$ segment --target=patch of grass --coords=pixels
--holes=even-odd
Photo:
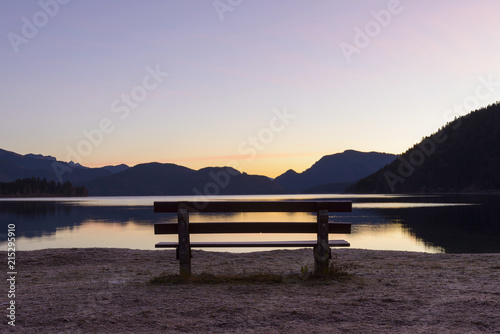
[[[329,277],[336,280],[340,281],[344,281],[349,280],[354,276],[349,271],[356,268],[355,264],[335,265],[333,263],[330,265],[329,272]]]
[[[276,284],[286,283],[309,282],[318,282],[322,283],[335,282],[343,282],[352,279],[354,275],[348,271],[354,269],[355,265],[335,265],[332,263],[329,268],[329,273],[325,276],[317,275],[309,270],[308,266],[302,266],[299,274],[294,274],[282,275],[266,273],[259,273],[249,274],[245,273],[232,275],[226,274],[220,274],[216,275],[207,273],[193,275],[187,280],[183,279],[180,275],[163,273],[150,279],[148,283],[152,285],[173,284],[241,284],[253,283]]]
[[[346,281],[352,279],[353,275],[349,271],[357,267],[353,264],[340,264],[336,263],[336,255],[332,255],[332,260],[329,267],[327,275],[319,275],[313,272],[310,272],[307,265],[301,267],[301,279],[305,281]]]

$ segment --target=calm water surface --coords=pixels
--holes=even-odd
[[[330,220],[352,222],[352,235],[331,235],[331,239],[345,239],[351,243],[351,248],[386,250],[400,250],[424,252],[471,253],[500,253],[500,195],[426,196],[360,195],[274,195],[261,196],[237,196],[213,197],[213,199],[254,200],[298,199],[315,200],[351,200],[353,204],[353,213],[331,213]],[[177,201],[195,199],[188,196],[164,196],[160,197],[107,197],[28,199],[0,199],[0,247],[6,249],[8,224],[16,224],[16,245],[18,250],[28,250],[52,248],[89,247],[112,247],[142,249],[154,249],[154,243],[161,241],[176,241],[176,236],[154,236],[153,224],[159,222],[176,222],[176,214],[165,214],[153,213],[153,201]],[[217,214],[191,215],[191,222],[213,221],[315,221],[315,213],[239,213],[235,214]],[[315,234],[264,235],[193,235],[191,241],[202,241],[216,238],[221,241],[228,240],[300,240],[315,239]],[[254,251],[256,249],[224,249],[223,251]]]

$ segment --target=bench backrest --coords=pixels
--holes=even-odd
[[[347,201],[339,202],[323,201],[215,201],[213,202],[203,202],[202,204],[195,202],[154,202],[154,212],[173,213],[178,213],[179,209],[184,209],[188,212],[208,213],[221,212],[229,213],[236,212],[318,212],[322,211],[335,212],[352,212],[352,203]],[[240,222],[236,223],[226,222],[204,222],[202,223],[189,223],[189,234],[196,234],[229,233],[317,233],[318,229],[316,222]],[[154,226],[155,234],[178,234],[179,230],[179,223],[159,223]],[[328,222],[328,233],[334,233],[347,234],[351,233],[351,223],[338,223]]]
[[[212,201],[210,202],[154,202],[154,212],[173,213],[177,213],[179,209],[186,209],[190,212],[208,213],[221,212],[231,213],[236,212],[317,212],[321,210],[326,210],[330,212],[352,212],[352,201]]]

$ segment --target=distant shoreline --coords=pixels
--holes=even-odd
[[[383,195],[406,196],[414,196],[431,195],[429,196],[438,195],[443,196],[448,195],[452,195],[450,196],[457,195],[500,195],[500,189],[496,190],[492,190],[474,191],[468,192],[464,191],[460,192],[422,192],[400,193],[342,193],[336,195],[375,195],[373,196],[379,195]],[[320,195],[322,194],[317,194]]]
[[[326,196],[330,195],[337,196],[341,195],[346,197],[353,196],[353,197],[361,195],[376,196],[382,196],[386,195],[395,196],[457,196],[468,195],[472,196],[477,195],[500,195],[500,190],[493,190],[489,191],[463,192],[450,192],[422,193],[298,193],[276,194],[230,194],[218,195],[213,198],[225,198],[233,196],[285,196],[289,195],[298,196],[302,195],[307,196],[315,195],[320,196]],[[32,198],[78,198],[93,197],[97,198],[112,197],[175,197],[180,196],[195,197],[198,195],[192,194],[178,194],[156,195],[94,195],[90,194],[86,195],[75,195],[69,196],[53,194],[41,194],[39,195],[22,195],[12,196],[0,195],[0,199],[19,198],[27,199]]]
[[[65,198],[84,197],[89,197],[89,195],[75,195],[69,196],[53,194],[41,194],[39,195],[18,195],[14,196],[10,195],[9,196],[5,195],[0,195],[0,198]]]

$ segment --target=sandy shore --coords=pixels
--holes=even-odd
[[[301,267],[313,267],[312,251],[308,249],[289,251],[283,250],[249,253],[225,253],[194,251],[193,274],[209,273],[221,277],[236,275],[250,277],[254,274],[272,273],[286,278],[281,282],[266,281],[262,282],[197,282],[185,284],[152,284],[150,279],[167,274],[178,274],[178,265],[173,251],[149,251],[122,249],[93,248],[89,249],[55,249],[17,252],[16,298],[16,329],[7,324],[7,293],[2,298],[4,317],[2,332],[31,333],[316,333],[500,333],[500,254],[455,255],[376,251],[349,249],[334,250],[336,264],[345,268],[351,274],[348,280],[311,281],[301,279]]]

